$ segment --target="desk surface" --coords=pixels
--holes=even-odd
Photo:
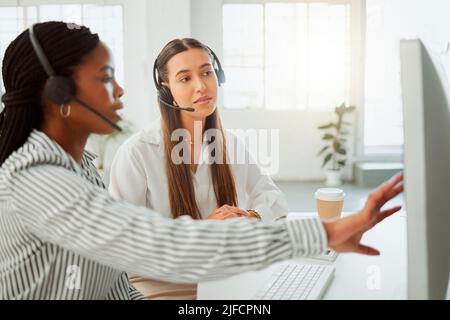
[[[382,255],[374,257],[350,253],[340,253],[334,262],[329,262],[313,259],[297,259],[289,261],[323,264],[333,264],[336,268],[334,277],[325,294],[323,299],[407,299],[407,249],[406,216],[405,212],[400,212],[387,219],[365,234],[362,243],[369,245],[379,250]],[[198,284],[198,300],[244,300],[252,299],[256,293],[270,277],[279,264],[279,262],[259,271],[249,272],[218,281],[205,282]],[[303,212],[305,213],[291,213],[287,218],[299,218],[312,216],[317,213]]]

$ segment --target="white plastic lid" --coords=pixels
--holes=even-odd
[[[327,201],[340,201],[344,199],[345,198],[345,194],[343,190],[336,188],[320,188],[322,189],[318,189],[315,193],[315,198],[320,200]]]

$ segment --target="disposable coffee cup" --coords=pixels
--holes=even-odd
[[[342,212],[345,195],[344,191],[340,189],[336,188],[319,188],[315,193],[315,197],[319,216],[323,219],[331,219],[340,217]]]

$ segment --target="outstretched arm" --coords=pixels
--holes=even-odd
[[[12,205],[24,227],[42,241],[50,242],[101,263],[132,274],[138,274],[144,277],[174,282],[196,282],[220,278],[239,273],[262,268],[273,262],[301,256],[322,254],[328,246],[324,229],[320,219],[291,220],[274,223],[265,223],[243,218],[220,221],[205,220],[197,221],[185,216],[175,219],[168,219],[153,211],[121,201],[117,201],[104,190],[93,185],[75,173],[59,167],[43,165],[17,172],[11,182]]]

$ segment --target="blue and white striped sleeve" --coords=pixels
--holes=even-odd
[[[239,273],[262,268],[273,262],[300,256],[320,254],[327,249],[326,233],[319,219],[295,220],[285,220],[269,223],[244,218],[215,221],[208,220],[196,221],[187,216],[176,219],[168,219],[146,208],[115,200],[104,190],[91,184],[73,172],[55,166],[41,165],[17,172],[11,180],[13,207],[25,227],[41,239],[55,244],[104,264],[126,272],[164,281],[190,283],[221,278]]]

